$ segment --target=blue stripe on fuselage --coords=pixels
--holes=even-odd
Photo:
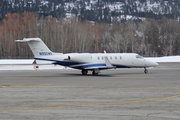
[[[95,68],[102,67],[106,67],[106,64],[100,63],[94,64],[88,63],[90,64],[84,64],[83,66],[83,64],[79,66],[74,67],[72,68],[79,69],[93,69],[93,66]]]
[[[67,66],[68,67],[69,66],[81,64],[85,64],[86,63],[79,62],[65,61],[61,61],[48,59],[40,58],[33,58],[36,60],[51,61],[53,62],[53,64],[63,65],[61,66]]]
[[[39,60],[50,61],[54,63],[52,64],[56,64],[69,67],[77,69],[89,69],[87,68],[92,69],[94,68],[92,67],[97,68],[99,67],[101,70],[100,66],[101,67],[106,67],[106,64],[104,63],[96,63],[98,64],[91,63],[79,62],[65,61],[61,61],[48,59],[42,58],[34,58],[35,60]],[[131,68],[128,66],[114,64],[112,65],[115,66],[117,68]],[[101,69],[106,69],[107,68],[103,68]]]
[[[130,68],[132,67],[121,65],[114,64],[112,65],[117,67],[115,68]]]

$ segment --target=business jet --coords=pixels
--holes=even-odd
[[[30,48],[34,55],[34,58],[37,62],[38,60],[43,61],[48,61],[52,63],[52,64],[59,65],[76,69],[81,70],[82,75],[87,75],[89,71],[92,71],[92,75],[97,75],[99,74],[101,70],[109,69],[122,68],[144,68],[144,73],[148,73],[147,67],[153,67],[158,66],[158,63],[157,63],[153,61],[147,60],[138,54],[134,53],[106,53],[104,50],[104,53],[69,53],[65,54],[61,53],[56,53],[51,51],[40,38],[25,38],[22,40],[16,40],[16,42],[27,42]]]

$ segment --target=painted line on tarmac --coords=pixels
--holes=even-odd
[[[54,85],[46,83],[42,84],[30,84],[26,83],[28,84],[24,84],[20,83],[22,84],[1,84],[0,87],[3,88],[15,87],[19,87],[30,86],[54,86]]]
[[[52,109],[66,109],[82,107],[98,107],[103,106],[118,105],[125,105],[137,103],[144,103],[157,101],[161,101],[171,99],[179,98],[180,96],[180,94],[175,95],[169,96],[157,98],[151,98],[139,100],[124,101],[120,102],[110,102],[94,103],[89,103],[85,104],[87,103],[82,104],[70,105],[52,106],[46,106],[38,107],[30,108],[32,107],[26,108],[9,108],[5,110],[9,111],[15,111],[20,110],[18,111],[25,110],[37,110]]]
[[[15,88],[18,87],[16,88],[21,87],[26,87],[26,86],[30,87],[33,86],[31,87],[36,86],[40,87],[59,86],[63,86],[67,87],[70,86],[68,87],[76,86],[76,88],[78,84],[79,87],[85,86],[83,87],[87,87],[89,88],[95,85],[105,87],[113,87],[118,86],[123,84],[111,84],[113,83],[101,84],[100,85],[98,84],[86,83],[79,85],[79,83],[70,82],[70,83],[57,84],[45,83],[41,84],[37,83],[38,84],[28,83],[23,83],[25,84],[21,83],[17,84],[10,83],[6,84],[7,83],[1,84],[0,83],[0,88],[5,88],[3,89],[13,87]],[[125,84],[126,87],[139,87],[144,86],[149,87],[154,86],[158,87],[157,86],[180,86],[180,83],[166,84],[161,83],[157,84],[157,83],[155,84],[148,84],[150,85],[142,84]]]

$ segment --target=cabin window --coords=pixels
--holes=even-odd
[[[112,59],[112,57],[110,56],[111,61]]]
[[[100,58],[98,55],[97,59],[99,60]]]
[[[102,55],[102,59],[103,61],[103,57]]]
[[[119,58],[122,59],[121,55]]]
[[[115,56],[116,61],[117,60],[117,56]]]

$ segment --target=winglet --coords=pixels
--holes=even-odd
[[[112,65],[108,59],[108,57],[106,56],[104,56],[106,66],[109,68],[116,68],[116,67]],[[104,49],[104,54],[106,54],[106,51]]]
[[[108,68],[117,68],[111,64],[107,57],[108,56],[103,57],[105,58],[105,63]]]

